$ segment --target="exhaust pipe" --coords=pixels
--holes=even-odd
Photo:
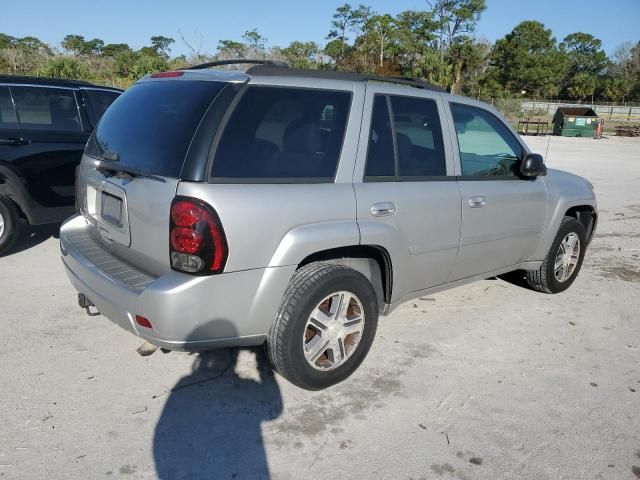
[[[96,316],[101,315],[93,303],[82,293],[78,293],[78,303],[80,307],[84,309],[89,316]],[[90,310],[92,306],[96,310],[94,311]]]

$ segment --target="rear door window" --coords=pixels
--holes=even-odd
[[[100,158],[107,150],[110,158],[116,156],[121,165],[162,176],[179,178],[190,143],[205,112],[219,93],[228,84],[223,82],[175,80],[157,80],[138,83],[126,90],[105,112],[87,145],[86,154]]]
[[[121,92],[107,91],[109,90],[86,89],[82,89],[82,93],[85,95],[87,112],[92,127],[96,127],[100,119],[109,106],[117,99]]]
[[[383,181],[413,180],[428,179],[428,177],[442,177],[447,175],[443,139],[436,102],[431,99],[412,97],[375,95],[374,100],[365,175],[368,180]]]
[[[47,87],[11,87],[18,122],[22,129],[67,132],[81,132],[82,128],[75,96],[73,90]]]
[[[0,87],[0,129],[15,129],[18,127],[17,123],[17,119],[14,108],[9,89],[8,87]]]
[[[441,128],[435,100],[410,97],[391,96],[391,102],[397,141],[399,177],[415,177],[446,176],[446,165]]]
[[[213,163],[212,177],[224,179],[310,179],[317,181],[331,181],[335,175],[344,137],[351,98],[350,92],[345,92],[310,89],[253,86],[248,87],[229,119],[218,145]]]
[[[372,115],[371,128],[366,165],[366,171],[365,175],[369,177],[395,177],[395,159],[393,133],[391,125],[391,119],[386,96],[376,95],[374,101],[374,106]]]

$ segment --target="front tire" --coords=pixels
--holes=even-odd
[[[0,195],[0,256],[6,253],[13,245],[17,237],[18,217],[15,209],[11,202],[7,198]]]
[[[551,294],[559,293],[569,288],[575,280],[582,266],[587,243],[586,232],[583,225],[574,217],[564,216],[555,239],[540,269],[526,272],[526,278],[530,287],[541,292]]]
[[[375,292],[370,282],[360,273],[343,265],[318,262],[301,267],[294,275],[286,291],[278,314],[270,330],[266,347],[271,364],[277,372],[293,384],[308,390],[320,390],[336,384],[348,378],[361,364],[373,343],[378,321],[378,303]]]

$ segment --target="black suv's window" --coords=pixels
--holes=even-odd
[[[436,104],[434,100],[411,97],[377,95],[374,100],[374,104],[365,173],[365,177],[394,177],[387,180],[410,178],[446,176],[446,165],[441,128]]]
[[[483,109],[460,104],[451,103],[451,110],[456,129],[462,169],[462,175],[471,177],[482,176],[517,177],[517,166],[523,149],[504,124],[489,112]]]
[[[82,89],[83,94],[86,96],[87,111],[90,123],[95,128],[103,114],[107,109],[118,97],[120,93],[106,90],[86,89]]]
[[[187,151],[196,130],[205,112],[217,95],[227,83],[206,81],[166,80],[140,82],[126,90],[106,111],[88,142],[85,154],[101,157],[107,149],[112,155],[116,154],[121,165],[163,176],[179,178]]]
[[[334,179],[344,136],[351,97],[350,93],[320,90],[254,86],[247,89],[228,121],[214,157],[212,176],[219,178],[254,178],[258,179],[295,178]]]
[[[0,128],[11,129],[17,128],[17,121],[15,112],[9,89],[8,87],[0,87]]]
[[[11,87],[18,121],[22,129],[45,130],[68,132],[78,132],[83,131],[79,116],[74,91],[65,89],[36,87]]]

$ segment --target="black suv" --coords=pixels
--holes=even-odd
[[[81,159],[86,142],[91,132],[104,112],[121,93],[119,89],[97,86],[86,82],[32,77],[0,76],[0,256],[10,248],[16,236],[18,218],[23,217],[32,225],[60,222],[75,212],[75,170]]]

